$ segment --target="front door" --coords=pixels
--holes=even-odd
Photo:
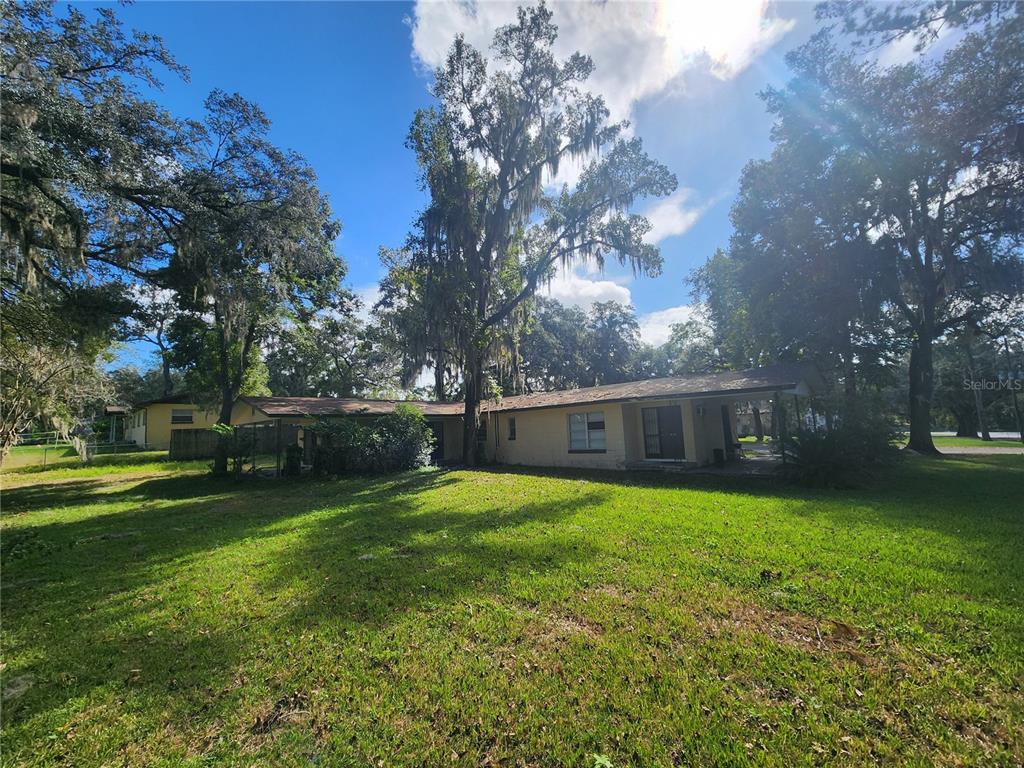
[[[646,459],[684,460],[684,448],[681,409],[678,405],[642,408],[645,451]]]

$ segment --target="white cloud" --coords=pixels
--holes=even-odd
[[[539,293],[558,300],[563,304],[588,309],[596,302],[613,301],[632,306],[631,292],[624,279],[601,277],[594,269],[581,268],[560,268],[549,287],[540,287]],[[638,314],[641,340],[652,345],[661,345],[669,339],[672,325],[690,320],[698,314],[695,307],[688,305],[678,305],[659,310]]]
[[[380,289],[377,283],[367,285],[351,289],[361,304],[355,315],[364,322],[370,321],[370,314],[374,306],[380,297]]]
[[[639,315],[640,334],[643,341],[656,346],[663,344],[669,339],[672,325],[685,322],[695,316],[695,307],[688,305],[681,305]]]
[[[687,188],[681,188],[668,197],[655,202],[643,214],[650,222],[652,227],[646,238],[649,243],[656,244],[669,237],[680,235],[688,231],[716,201],[712,200],[701,204],[693,205],[694,190]]]
[[[636,103],[679,85],[682,73],[694,68],[705,68],[721,79],[733,79],[794,26],[795,20],[776,17],[767,0],[733,0],[729,2],[684,2],[680,0],[660,0],[656,3],[614,2],[549,2],[560,32],[554,52],[562,58],[577,50],[590,55],[596,67],[586,87],[605,98],[613,120],[629,119]],[[414,60],[429,70],[442,64],[455,35],[461,32],[468,42],[486,54],[496,27],[515,21],[517,2],[475,2],[463,0],[417,0],[411,21]]]
[[[566,305],[577,306],[586,309],[596,302],[613,301],[624,304],[631,304],[631,294],[629,288],[614,279],[593,276],[594,272],[590,271],[588,276],[581,275],[577,269],[561,267],[547,286],[541,286],[538,292],[546,295]]]

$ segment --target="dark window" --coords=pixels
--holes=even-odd
[[[508,417],[508,438],[510,442],[516,440],[516,417]]]
[[[189,424],[193,423],[193,411],[190,409],[172,409],[171,416],[171,424],[178,424],[185,423]]]

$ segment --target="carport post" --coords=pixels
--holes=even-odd
[[[782,461],[784,465],[787,463],[785,437],[787,427],[785,410],[782,398],[780,392],[775,392],[775,401],[777,404],[778,422],[778,431]]]

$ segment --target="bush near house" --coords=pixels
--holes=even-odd
[[[317,447],[314,457],[314,475],[334,475],[346,473],[385,473],[417,468],[428,464],[434,445],[434,437],[424,416],[411,406],[398,405],[393,412],[368,423],[354,419],[322,420],[311,428],[317,438]]]
[[[830,431],[800,430],[786,441],[783,449],[787,462],[786,472],[795,482],[814,487],[853,487],[863,482],[874,469],[897,460],[900,456],[899,445],[903,438],[902,433],[884,417],[861,411],[836,424]]]

